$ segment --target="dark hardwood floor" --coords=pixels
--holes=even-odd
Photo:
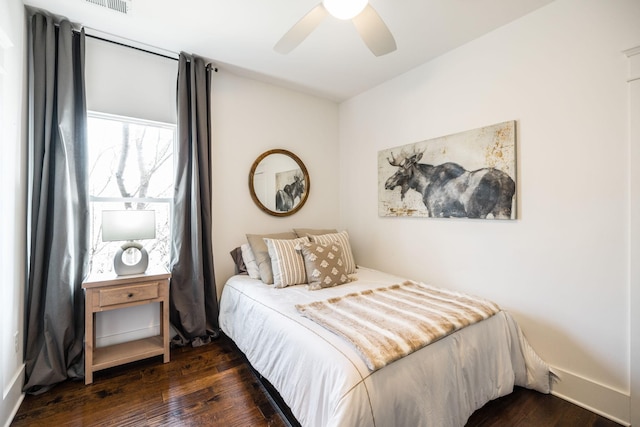
[[[94,383],[86,386],[81,381],[68,381],[41,395],[27,395],[11,426],[225,426],[287,426],[286,422],[272,405],[261,384],[230,341],[224,337],[210,345],[197,348],[172,348],[171,363],[163,364],[160,357],[98,372],[94,376]],[[466,426],[502,426],[541,427],[545,426],[614,427],[615,423],[553,396],[518,388],[512,394],[489,403],[472,415]]]

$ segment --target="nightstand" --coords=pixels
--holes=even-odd
[[[169,280],[172,275],[163,268],[143,274],[120,276],[114,274],[90,276],[82,285],[85,290],[85,384],[91,384],[93,380],[93,372],[150,357],[162,355],[164,363],[170,362],[169,331]],[[106,311],[147,304],[160,302],[160,335],[108,346],[96,348],[95,325],[96,313]]]

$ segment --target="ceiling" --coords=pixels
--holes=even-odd
[[[133,0],[130,12],[126,15],[80,0],[23,0],[26,5],[43,9],[87,27],[87,33],[115,39],[157,51],[173,53],[183,51],[209,58],[219,67],[236,73],[331,99],[339,102],[354,96],[550,3],[553,0],[369,0],[395,36],[398,50],[381,57],[374,56],[362,41],[351,22],[328,17],[291,53],[284,55],[274,52],[273,47],[282,35],[321,0]]]

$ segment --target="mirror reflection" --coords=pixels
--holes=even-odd
[[[265,152],[253,163],[249,177],[249,187],[253,200],[262,210],[271,215],[280,216],[290,215],[298,211],[305,204],[309,191],[309,178],[306,168],[300,159],[294,154],[286,150],[276,149]]]

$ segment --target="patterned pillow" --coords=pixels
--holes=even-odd
[[[351,248],[347,231],[343,231],[338,233],[333,233],[321,235],[308,235],[310,242],[327,244],[336,241],[340,242],[343,248],[343,258],[347,274],[352,274],[356,273],[356,265]]]
[[[312,242],[301,244],[299,249],[303,256],[307,275],[309,290],[315,290],[334,286],[346,283],[350,281],[345,268],[345,264],[343,260],[343,248],[340,242],[336,241],[326,244],[312,243]]]
[[[264,238],[268,251],[272,266],[274,287],[278,288],[307,283],[304,260],[302,256],[296,249],[298,245],[306,243],[310,240],[306,237],[301,238],[284,240],[280,239]]]

